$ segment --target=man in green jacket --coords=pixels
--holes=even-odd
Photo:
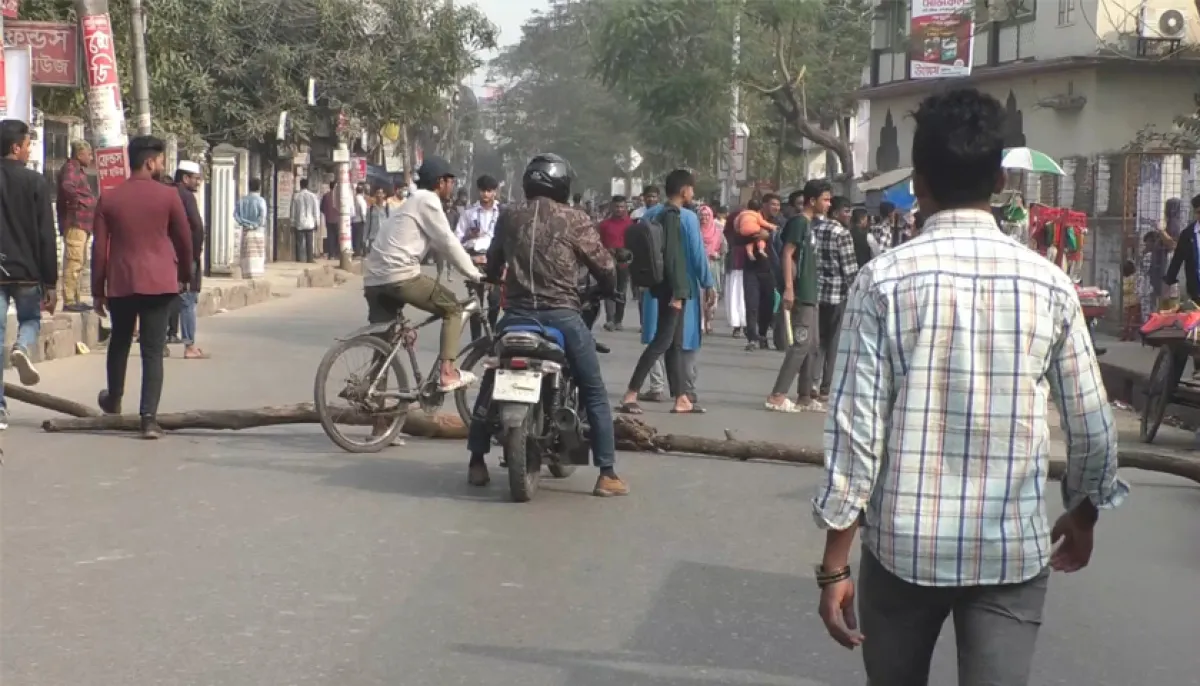
[[[691,296],[691,288],[687,271],[687,259],[681,217],[684,206],[693,200],[695,180],[690,171],[680,169],[670,173],[665,181],[666,207],[657,217],[663,230],[664,249],[663,281],[650,289],[650,295],[657,300],[657,323],[654,338],[640,356],[619,410],[632,414],[641,414],[637,401],[637,396],[653,366],[661,357],[665,364],[670,389],[683,389],[682,347],[684,304]]]

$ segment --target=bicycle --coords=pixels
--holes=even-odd
[[[416,346],[419,330],[442,319],[441,315],[432,315],[415,324],[407,319],[402,310],[393,321],[367,325],[340,339],[325,354],[318,367],[314,384],[314,406],[323,430],[333,442],[349,453],[375,453],[392,444],[401,432],[411,404],[416,402],[426,414],[436,413],[444,404],[446,393],[440,389],[440,373],[436,359],[427,377],[421,375],[416,356]],[[472,295],[460,303],[468,319],[479,318],[483,334],[463,347],[456,357],[460,371],[469,371],[489,353],[494,342],[494,333],[486,315],[486,289],[483,284],[467,283]],[[362,349],[370,355],[365,370],[352,372],[336,385],[341,388],[331,398],[326,389],[335,363],[355,349]],[[463,421],[469,424],[472,408],[464,387],[454,390],[456,407]],[[340,428],[343,426],[371,426],[370,436],[364,441],[356,441]],[[415,383],[411,385],[400,350],[405,350]],[[335,408],[334,398],[346,401],[345,409]],[[395,381],[388,383],[389,372],[395,377]]]

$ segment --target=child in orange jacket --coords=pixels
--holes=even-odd
[[[744,237],[756,236],[764,231],[771,232],[779,228],[765,219],[760,211],[760,206],[756,203],[751,203],[746,209],[739,213],[737,221],[737,228],[738,234]],[[745,246],[749,260],[756,260],[756,253],[767,258],[767,243],[765,239],[760,239]]]

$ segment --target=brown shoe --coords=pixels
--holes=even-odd
[[[600,475],[593,491],[593,495],[600,497],[611,497],[628,495],[630,491],[628,485],[618,476],[610,476]]]
[[[468,476],[468,484],[474,487],[486,487],[490,482],[490,477],[486,463],[473,463],[469,465]]]

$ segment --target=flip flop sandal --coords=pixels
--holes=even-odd
[[[642,415],[646,413],[644,411],[637,402],[630,402],[628,403],[623,403],[614,408],[614,411],[619,414],[630,415]]]
[[[670,411],[670,413],[675,414],[706,414],[707,410],[704,408],[698,406],[694,406],[687,410],[679,410],[673,407]]]
[[[472,385],[477,381],[477,377],[471,372],[459,370],[459,379],[449,384],[443,385],[439,385],[439,391],[443,393],[449,393]]]

